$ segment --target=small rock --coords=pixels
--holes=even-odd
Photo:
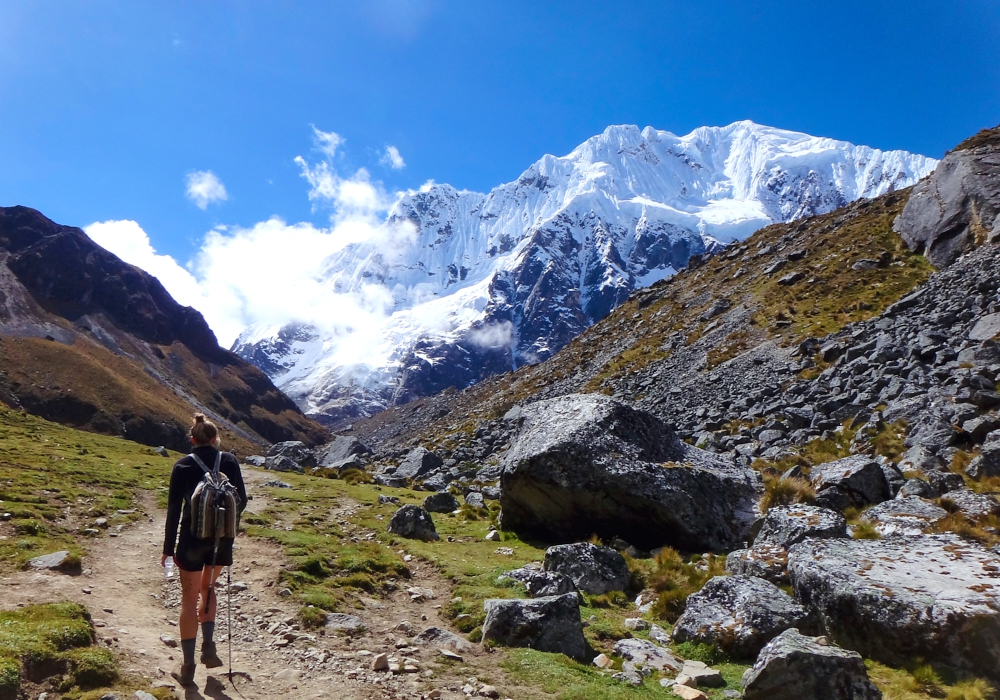
[[[499,698],[499,692],[494,686],[490,685],[482,685],[479,690],[479,695],[483,697],[494,698]]]
[[[162,643],[171,648],[175,648],[178,646],[178,642],[172,637],[168,635],[161,635],[160,639]]]
[[[138,700],[158,700],[155,696],[150,693],[140,690],[134,692],[134,697]]]
[[[677,684],[670,687],[673,694],[685,700],[707,700],[708,695],[699,689]]]
[[[642,618],[626,618],[624,622],[625,628],[634,631],[642,631],[650,629],[650,623]]]
[[[389,663],[387,654],[383,653],[379,653],[372,659],[371,668],[372,670],[378,672],[389,670]]]
[[[606,654],[602,653],[593,659],[593,665],[599,668],[604,669],[608,668],[613,665],[613,661]]]
[[[164,458],[169,457],[169,453],[164,446],[160,446],[153,449],[154,453]]]
[[[501,541],[501,537],[500,533],[496,530],[490,530],[485,537],[485,541],[497,542]]]
[[[464,660],[463,656],[449,649],[445,648],[441,648],[437,650],[441,656],[449,660],[459,662],[465,661]]]

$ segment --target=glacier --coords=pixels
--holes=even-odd
[[[488,376],[545,360],[639,289],[669,276],[687,265],[692,256],[711,254],[765,226],[828,212],[859,198],[870,198],[914,184],[933,170],[937,160],[903,151],[885,151],[742,121],[722,127],[701,127],[684,136],[630,125],[611,126],[562,157],[545,155],[517,178],[484,194],[433,183],[401,194],[376,237],[343,248],[323,262],[323,287],[379,309],[364,318],[331,307],[329,324],[306,324],[291,318],[284,325],[249,326],[231,349],[266,372],[309,415],[334,427],[451,387],[464,388]]]

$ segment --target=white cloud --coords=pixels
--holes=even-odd
[[[312,126],[314,141],[317,149],[323,153],[327,159],[332,159],[336,153],[337,149],[344,143],[345,139],[335,132],[324,132]]]
[[[300,156],[295,160],[309,186],[308,197],[315,205],[330,209],[330,226],[320,228],[309,223],[289,224],[277,216],[249,227],[221,226],[207,232],[186,268],[167,255],[156,254],[145,231],[135,221],[106,221],[92,224],[84,229],[92,239],[128,262],[158,277],[174,298],[201,311],[223,346],[228,347],[247,326],[280,326],[293,321],[313,324],[344,338],[344,351],[362,358],[381,337],[379,330],[395,304],[391,291],[377,284],[366,285],[348,294],[339,292],[323,275],[329,257],[351,243],[375,238],[383,255],[390,257],[410,243],[415,233],[410,223],[387,228],[384,218],[398,195],[391,195],[362,168],[350,176],[339,175],[332,161],[343,139],[335,133],[312,129],[321,160],[313,163]],[[193,173],[188,180],[188,194],[200,207],[225,196],[224,187],[212,173]],[[192,194],[192,182],[199,198]]]
[[[117,255],[126,262],[142,269],[156,277],[180,304],[202,308],[205,302],[200,284],[191,273],[182,267],[170,255],[159,255],[152,246],[149,237],[136,221],[128,220],[111,220],[91,224],[84,229],[88,236],[99,245]]]
[[[196,171],[190,173],[185,177],[186,191],[186,196],[202,210],[206,210],[208,205],[215,202],[228,200],[228,194],[221,180],[211,171]]]
[[[395,170],[402,170],[405,166],[405,162],[397,148],[392,145],[387,146],[384,154],[379,162]]]
[[[505,321],[501,323],[488,324],[470,331],[468,338],[473,344],[485,348],[492,348],[510,346],[513,338],[513,334],[514,330],[513,325],[510,321]]]

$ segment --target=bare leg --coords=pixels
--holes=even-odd
[[[215,567],[214,574],[212,567],[206,566],[200,574],[200,579],[199,583],[200,591],[200,603],[197,613],[197,621],[201,623],[215,620],[217,605],[217,597],[214,587],[215,582],[224,567],[220,566]],[[206,600],[208,605],[206,610]]]
[[[191,572],[179,569],[182,590],[181,607],[179,622],[179,632],[182,640],[191,639],[197,637],[198,623],[200,582],[204,572]]]

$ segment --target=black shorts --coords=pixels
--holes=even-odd
[[[215,543],[215,539],[197,539],[184,529],[182,529],[176,549],[174,558],[178,567],[186,571],[193,572],[201,571],[205,567],[211,567],[213,563],[213,548]],[[215,563],[217,567],[231,566],[233,562],[233,550],[234,540],[230,538],[221,538],[219,541],[218,550],[215,556]]]

